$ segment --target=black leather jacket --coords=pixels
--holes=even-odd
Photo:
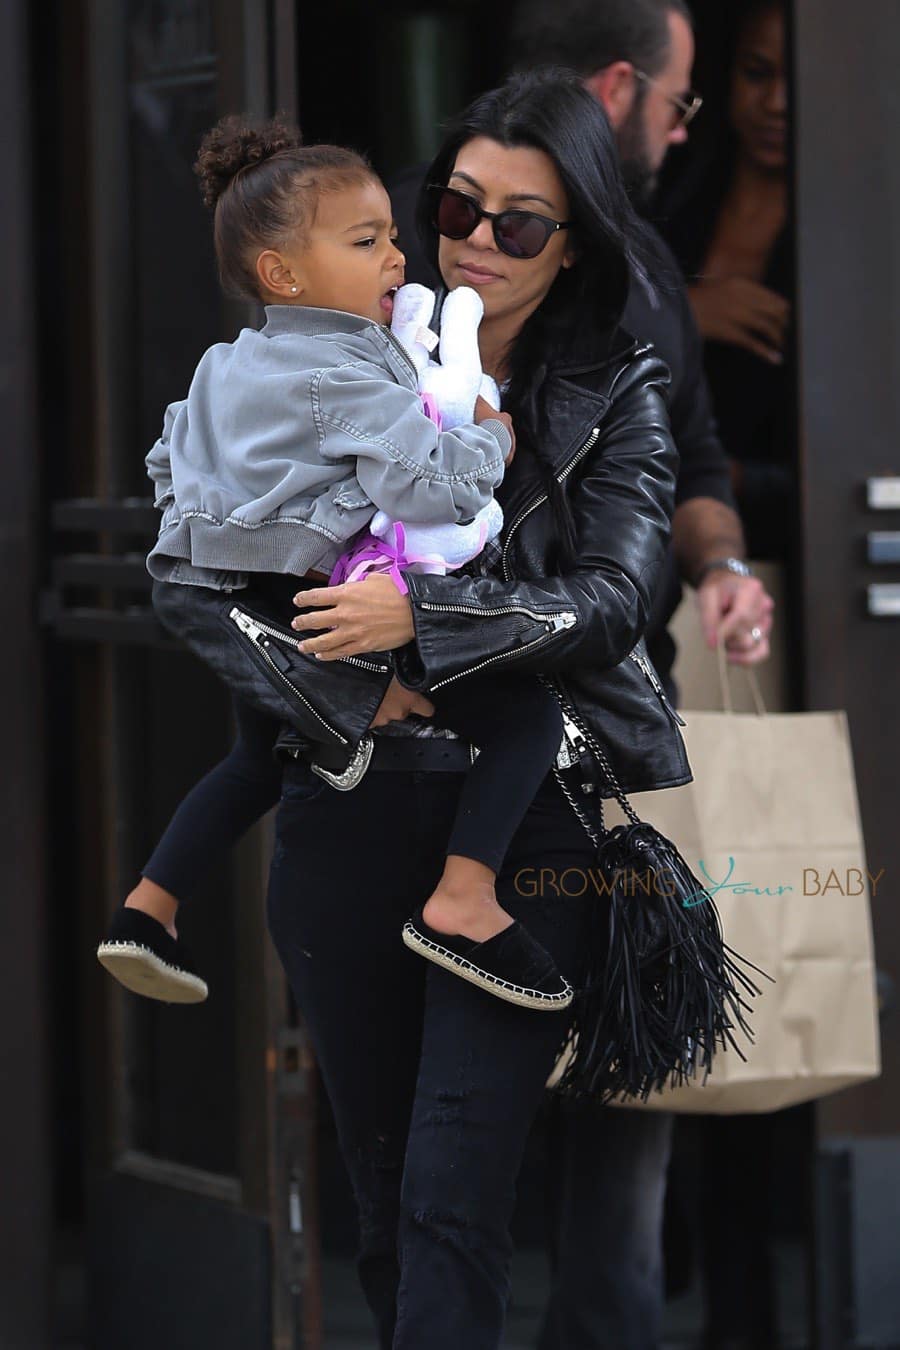
[[[506,517],[498,561],[487,575],[406,575],[417,639],[398,652],[323,664],[298,652],[289,624],[295,579],[267,577],[255,584],[256,610],[250,592],[225,593],[158,584],[153,597],[163,619],[245,696],[292,723],[278,743],[284,754],[306,753],[338,773],[345,768],[390,682],[393,664],[404,684],[428,691],[477,675],[479,671],[535,673],[549,680],[601,743],[624,791],[640,791],[680,785],[691,777],[676,713],[668,702],[641,640],[669,538],[677,465],[663,394],[669,372],[652,350],[620,332],[592,356],[582,349],[580,362],[551,366],[542,395],[557,477],[568,495],[576,526],[580,563],[567,575],[548,575],[555,525],[540,470],[526,450],[517,455],[498,494]],[[260,632],[246,633],[233,622],[239,600]],[[272,695],[293,686],[291,701]],[[265,673],[277,656],[278,673]]]
[[[675,711],[668,702],[641,640],[668,543],[678,459],[669,429],[663,390],[668,381],[668,370],[651,349],[620,332],[598,354],[552,368],[544,385],[544,403],[557,477],[563,484],[573,510],[579,547],[579,566],[566,576],[546,575],[553,538],[553,516],[535,459],[523,452],[516,457],[498,494],[506,516],[499,566],[487,577],[407,575],[417,641],[396,654],[398,676],[411,687],[432,691],[483,671],[531,672],[549,677],[602,744],[625,792],[657,789],[689,782],[691,775]]]
[[[429,691],[485,671],[531,672],[547,677],[603,746],[624,791],[644,791],[691,782],[677,713],[669,703],[641,641],[668,544],[677,466],[664,397],[669,371],[654,352],[620,331],[595,354],[551,366],[544,388],[544,403],[557,473],[571,503],[580,549],[579,567],[565,576],[547,575],[553,540],[553,519],[541,475],[532,456],[519,451],[498,494],[506,519],[498,562],[487,576],[406,574],[417,640],[394,654],[398,675],[407,686]],[[363,673],[313,661],[308,692],[327,721],[358,741],[360,708],[372,714],[391,676],[371,674],[371,696],[363,700],[359,685]],[[297,734],[287,733],[278,744],[288,754]],[[300,680],[311,663],[302,660],[293,677]],[[613,795],[608,785],[598,784],[603,796]]]

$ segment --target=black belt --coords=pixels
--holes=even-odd
[[[472,750],[470,744],[461,740],[438,737],[384,736],[374,735],[374,750],[369,768],[372,771],[432,772],[437,771],[462,773],[468,770],[472,763]]]
[[[348,763],[328,763],[326,756],[317,748],[314,759],[293,748],[285,764],[285,779],[290,782],[295,761],[303,765],[304,775],[309,768],[339,790],[353,790],[369,771],[432,772],[465,773],[471,766],[475,753],[468,742],[441,737],[385,736],[365,736]]]

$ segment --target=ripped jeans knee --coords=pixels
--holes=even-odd
[[[353,1171],[352,1182],[357,1208],[362,1252],[395,1251],[403,1170],[405,1141],[379,1136],[372,1150],[358,1153]]]

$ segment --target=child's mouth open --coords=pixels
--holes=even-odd
[[[399,288],[399,285],[394,285],[381,297],[380,304],[388,322],[391,320],[394,306],[394,298]]]

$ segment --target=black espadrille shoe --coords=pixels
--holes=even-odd
[[[560,973],[550,955],[518,921],[490,939],[480,943],[460,935],[445,935],[427,926],[421,908],[404,926],[402,936],[405,945],[422,956],[501,999],[523,1007],[543,1011],[562,1011],[573,1002],[573,990]]]
[[[97,959],[126,988],[143,996],[165,1002],[186,1004],[202,1002],[209,996],[206,982],[198,976],[181,942],[172,938],[161,923],[142,911],[129,907],[122,907],[114,915],[106,938],[97,948]]]

